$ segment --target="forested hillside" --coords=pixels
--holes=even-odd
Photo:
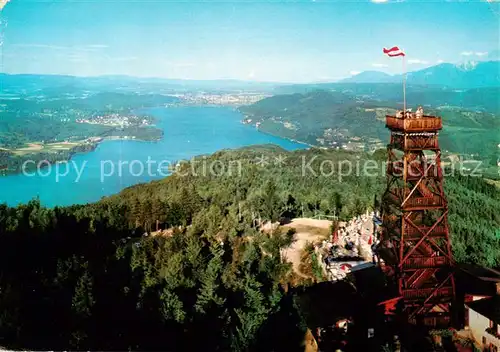
[[[293,233],[261,234],[256,227],[255,219],[276,220],[281,217],[311,216],[316,213],[337,214],[346,219],[372,208],[383,191],[385,179],[381,172],[378,176],[346,175],[345,161],[361,164],[374,158],[366,154],[312,150],[288,152],[276,147],[263,146],[231,151],[221,151],[208,158],[199,158],[199,164],[181,163],[175,174],[163,180],[128,188],[119,194],[88,205],[49,209],[41,207],[37,201],[14,208],[0,205],[0,333],[2,345],[35,349],[54,349],[198,351],[228,350],[289,351],[299,350],[305,329],[301,315],[287,289],[291,266],[281,261],[280,250],[293,242]],[[500,266],[500,191],[480,178],[450,177],[446,180],[455,257],[458,262],[472,262],[492,266]],[[158,226],[170,230],[169,234],[155,237],[150,233]],[[326,159],[334,165],[334,172],[324,167]],[[384,160],[384,152],[375,153],[375,160]],[[340,161],[344,161],[343,168],[336,168]]]
[[[356,150],[367,150],[379,147],[389,139],[389,133],[385,126],[385,114],[395,113],[395,109],[402,108],[401,86],[388,84],[332,84],[317,86],[323,90],[306,90],[301,93],[278,95],[264,99],[252,105],[240,107],[240,111],[254,123],[260,122],[259,129],[265,132],[317,146],[334,147],[345,147]],[[485,165],[496,165],[498,156],[498,131],[500,127],[500,107],[498,103],[499,88],[486,88],[463,91],[453,91],[440,88],[428,89],[424,87],[416,86],[409,89],[407,97],[408,106],[415,110],[418,105],[424,106],[425,113],[442,116],[444,128],[440,134],[440,144],[442,149],[448,152],[464,154],[485,161]]]
[[[463,89],[456,89],[432,85],[419,85],[408,81],[406,96],[409,108],[418,105],[435,107],[442,106],[453,106],[472,111],[488,111],[495,114],[500,114],[500,106],[498,100],[498,95],[500,92],[500,86]],[[330,83],[302,84],[283,86],[276,88],[275,94],[280,95],[299,94],[311,93],[317,91],[338,92],[350,95],[356,96],[362,101],[369,100],[387,103],[394,108],[402,108],[403,96],[401,81],[399,79],[397,83]]]

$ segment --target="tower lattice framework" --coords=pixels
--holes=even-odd
[[[387,272],[395,279],[403,304],[403,313],[410,323],[438,326],[450,325],[452,318],[451,306],[455,295],[455,285],[452,270],[453,261],[447,220],[448,212],[447,203],[443,188],[443,174],[440,161],[441,155],[438,140],[439,131],[442,127],[442,118],[424,115],[420,113],[400,113],[396,116],[386,116],[386,125],[391,133],[390,142],[388,146],[387,187],[382,200],[382,216],[381,249],[380,254]]]

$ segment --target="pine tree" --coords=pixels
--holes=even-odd
[[[144,228],[149,232],[151,231],[151,227],[153,222],[153,218],[152,203],[150,199],[149,198],[143,203],[141,211],[142,217],[141,215],[144,224]]]
[[[224,299],[218,295],[217,291],[220,285],[219,278],[223,269],[223,263],[222,258],[224,251],[222,247],[216,243],[210,249],[212,257],[209,261],[206,269],[201,278],[201,287],[197,296],[195,307],[196,311],[204,313],[211,304],[214,304],[220,306],[224,303]]]
[[[168,287],[164,287],[160,297],[161,299],[161,312],[163,317],[166,321],[173,320],[179,323],[182,323],[186,317],[186,313],[183,308],[183,303],[177,294],[171,291]]]
[[[93,288],[93,282],[92,278],[87,269],[88,265],[86,264],[83,266],[84,272],[78,281],[72,301],[72,308],[75,313],[82,318],[87,318],[91,316],[91,312],[92,308],[95,303],[92,292]]]
[[[280,212],[279,205],[279,197],[277,193],[277,189],[276,185],[273,180],[269,180],[266,184],[264,188],[264,196],[263,194],[264,200],[263,204],[264,206],[264,213],[268,219],[274,222],[278,221]]]
[[[135,225],[135,227],[139,226],[139,225],[142,221],[142,213],[141,204],[139,198],[138,199],[137,197],[133,199],[131,203],[131,213],[133,217],[133,219],[132,219]]]

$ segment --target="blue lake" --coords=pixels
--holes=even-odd
[[[288,150],[303,149],[303,145],[259,132],[255,127],[241,124],[242,114],[229,108],[207,107],[178,107],[174,108],[158,108],[143,110],[158,119],[158,126],[164,130],[164,137],[158,142],[145,142],[129,140],[106,141],[100,144],[94,152],[74,155],[70,162],[53,165],[49,168],[45,168],[28,176],[21,174],[0,177],[0,202],[13,206],[38,197],[44,206],[79,204],[97,201],[103,197],[116,193],[129,186],[165,177],[165,171],[158,170],[159,165],[163,160],[163,165],[183,159],[188,159],[197,155],[211,153],[221,149],[234,148],[258,144],[276,144]]]

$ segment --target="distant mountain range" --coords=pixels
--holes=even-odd
[[[407,73],[407,83],[413,85],[433,85],[459,89],[464,89],[490,87],[496,87],[500,86],[500,61],[488,61],[484,62],[468,62],[460,64],[456,64],[445,63],[420,70]],[[402,75],[391,75],[377,71],[366,71],[340,81],[340,83],[396,83],[402,81]]]
[[[40,91],[49,88],[53,90],[59,88],[68,92],[85,89],[102,91],[125,90],[131,90],[135,92],[172,92],[200,90],[212,92],[232,92],[236,91],[261,92],[276,94],[301,92],[312,89],[329,89],[339,83],[399,84],[402,80],[402,75],[392,75],[377,71],[366,71],[338,82],[324,83],[290,84],[275,82],[263,82],[236,80],[193,80],[154,78],[144,78],[119,75],[113,75],[93,77],[82,77],[59,75],[31,74],[10,74],[0,73],[0,89],[5,93]],[[424,69],[407,73],[408,86],[437,86],[449,89],[466,89],[500,87],[500,61],[494,61],[468,62],[457,64],[444,63]]]
[[[397,81],[397,77],[383,72],[377,71],[364,71],[360,73],[348,78],[339,81],[339,83],[393,83]]]
[[[225,79],[217,80],[192,80],[156,78],[149,78],[135,77],[123,75],[110,75],[90,77],[85,77],[62,75],[34,74],[10,74],[0,73],[0,89],[5,93],[15,93],[19,92],[28,93],[35,91],[43,91],[47,89],[54,91],[58,89],[62,92],[68,92],[85,90],[108,91],[115,91],[115,90],[147,93],[152,92],[166,92],[173,93],[186,91],[231,92],[237,91],[260,92],[271,92],[277,86],[284,83],[260,82]]]

